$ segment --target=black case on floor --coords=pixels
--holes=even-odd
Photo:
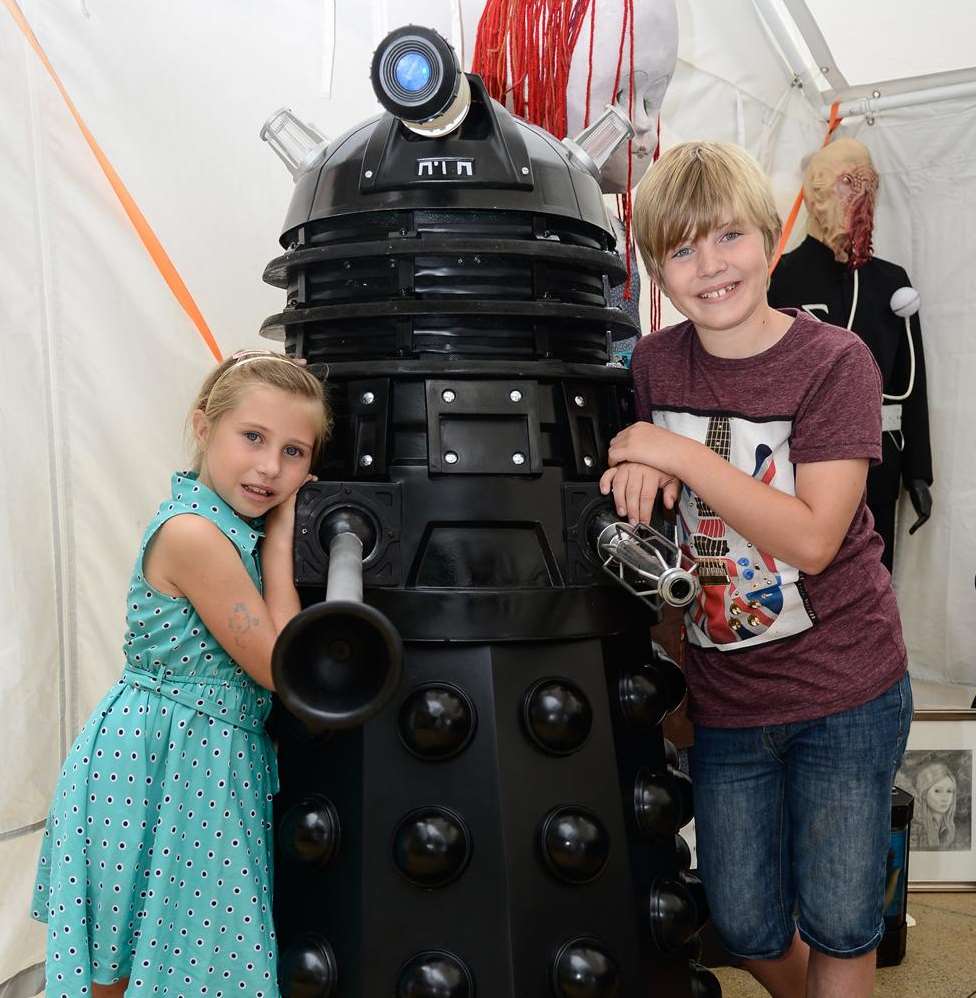
[[[882,967],[899,965],[903,960],[906,949],[907,925],[906,917],[909,862],[909,831],[913,813],[914,801],[912,795],[897,787],[892,787],[892,798],[891,837],[888,856],[885,899],[885,932],[877,952],[877,966]]]

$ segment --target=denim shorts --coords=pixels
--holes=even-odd
[[[912,713],[912,690],[907,674],[887,691],[861,706],[815,720],[786,724],[734,729],[697,727],[690,757],[694,791],[698,861],[715,927],[730,953],[745,959],[777,959],[789,949],[796,930],[811,947],[832,957],[857,957],[878,947],[883,931],[883,900],[890,829],[892,783],[906,744]]]

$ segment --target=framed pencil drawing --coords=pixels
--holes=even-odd
[[[910,829],[909,890],[976,890],[976,852],[974,848],[973,803],[974,763],[976,759],[976,710],[940,710],[923,709],[915,711],[906,752],[895,780],[896,785],[913,795],[914,810]]]

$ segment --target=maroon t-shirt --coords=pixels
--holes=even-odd
[[[676,513],[679,540],[685,553],[697,562],[703,590],[686,615],[689,713],[693,721],[711,727],[737,727],[785,723],[829,715],[867,702],[898,681],[907,666],[899,615],[889,574],[881,562],[882,542],[863,497],[836,557],[820,574],[810,575],[759,549],[729,527],[703,500],[684,486]],[[785,335],[769,349],[748,358],[724,359],[706,353],[690,321],[641,338],[632,360],[638,417],[700,441],[756,480],[795,495],[795,464],[854,458],[881,459],[881,378],[871,352],[855,334],[785,308],[795,320]]]

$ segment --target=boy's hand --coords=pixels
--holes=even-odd
[[[677,501],[681,486],[676,477],[667,475],[656,468],[638,463],[624,462],[608,469],[600,479],[601,494],[607,495],[612,491],[617,514],[622,518],[626,516],[631,526],[638,522],[649,524],[657,492],[661,489],[663,504],[667,510],[673,509]]]
[[[620,432],[611,440],[608,452],[608,464],[612,467],[626,462],[639,464],[663,471],[676,477],[680,475],[680,458],[679,449],[688,439],[649,422],[641,421],[633,424]]]

